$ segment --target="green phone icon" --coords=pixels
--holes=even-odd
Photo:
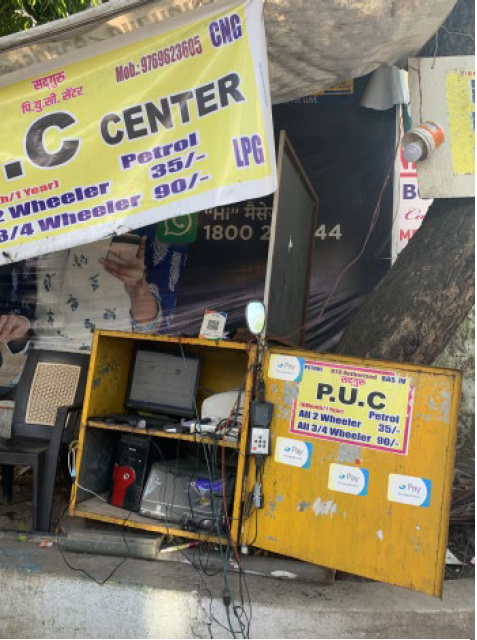
[[[158,241],[170,244],[178,244],[191,243],[195,241],[197,237],[198,227],[198,213],[191,213],[193,214],[179,216],[157,223],[157,237]]]

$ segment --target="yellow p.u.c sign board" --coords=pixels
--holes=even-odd
[[[81,244],[163,220],[217,206],[270,194],[276,187],[276,172],[265,41],[261,0],[221,0],[143,28],[2,76],[0,80],[0,140],[0,264]]]
[[[436,595],[441,595],[445,558],[460,391],[460,372],[277,348],[266,351],[262,369],[265,375],[266,399],[274,404],[271,432],[271,456],[266,459],[261,476],[264,507],[244,514],[242,542],[310,562]],[[256,472],[252,463],[247,488],[251,490]]]

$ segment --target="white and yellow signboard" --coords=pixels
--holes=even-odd
[[[381,451],[407,455],[408,451],[414,391],[412,380],[406,376],[399,375],[393,370],[351,366],[319,361],[304,360],[302,366],[302,376],[290,426],[290,432],[309,437],[356,445]]]
[[[222,1],[163,22],[95,47],[57,59],[2,77],[0,88],[0,140],[0,264],[89,242],[155,222],[207,208],[266,195],[276,189],[275,160],[261,0]]]

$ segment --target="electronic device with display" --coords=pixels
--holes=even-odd
[[[133,359],[131,370],[128,390],[125,406],[127,410],[142,411],[179,418],[191,418],[196,416],[195,403],[199,377],[199,358],[188,354],[177,354],[141,346],[136,349]]]

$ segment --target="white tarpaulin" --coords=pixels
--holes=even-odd
[[[364,75],[383,65],[395,64],[416,53],[438,29],[454,6],[454,0],[267,0],[264,4],[264,16],[267,36],[271,90],[274,102],[287,101],[319,91],[340,81]],[[209,3],[214,0],[165,0],[146,3],[142,0],[117,0],[68,18],[0,40],[0,74],[5,74],[24,66],[53,58],[111,37],[119,38],[123,35],[167,18]]]

